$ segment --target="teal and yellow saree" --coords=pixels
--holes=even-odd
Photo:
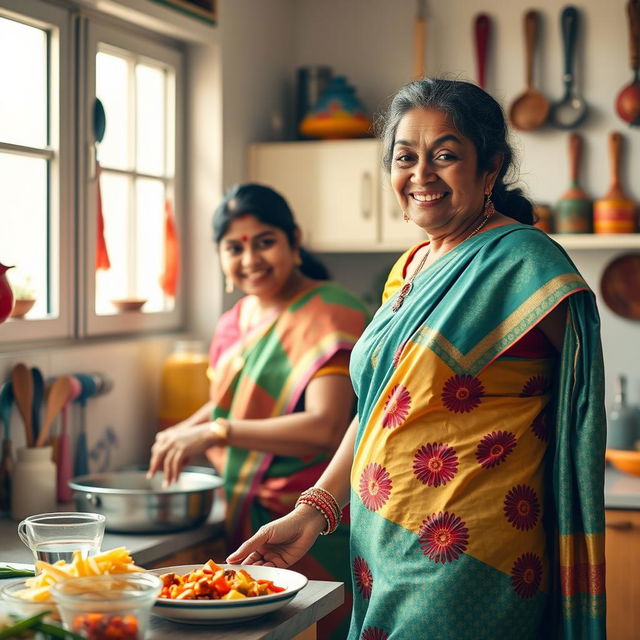
[[[397,314],[390,309],[401,278],[390,277],[387,299],[352,352],[351,373],[358,398],[359,425],[351,479],[351,557],[354,586],[354,611],[349,639],[366,640],[426,638],[459,640],[548,638],[593,639],[605,637],[603,476],[605,436],[602,360],[595,298],[563,250],[536,228],[516,224],[495,228],[467,240],[422,272]],[[540,352],[524,357],[514,346],[536,330],[537,323],[564,300],[568,311],[562,354]]]

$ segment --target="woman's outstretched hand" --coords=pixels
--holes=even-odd
[[[322,515],[313,507],[303,504],[285,516],[263,526],[226,559],[227,563],[234,564],[249,564],[270,566],[285,568],[293,564],[303,557],[313,544],[320,533],[326,528],[326,523]]]
[[[147,477],[152,477],[157,471],[164,470],[164,476],[163,486],[167,486],[178,480],[179,475],[191,456],[202,452],[215,443],[215,438],[207,423],[193,425],[180,423],[158,433],[151,450],[151,456]]]

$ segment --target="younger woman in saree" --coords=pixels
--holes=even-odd
[[[236,545],[271,520],[291,510],[301,490],[317,481],[338,445],[353,414],[355,396],[348,376],[350,352],[369,318],[362,303],[337,284],[324,281],[325,269],[300,248],[300,234],[286,201],[272,189],[261,185],[245,184],[230,190],[214,215],[214,234],[229,289],[233,283],[247,295],[220,317],[210,349],[211,401],[184,422],[159,433],[153,446],[149,474],[163,469],[166,483],[175,481],[190,455],[206,451],[212,463],[224,476],[227,502],[226,522],[229,544]],[[342,526],[335,536],[325,538],[295,565],[295,569],[312,579],[337,580],[350,584],[348,526]],[[318,625],[322,638],[345,639],[352,597],[348,593],[344,605]]]
[[[331,493],[340,507],[350,501],[354,603],[350,640],[465,639],[604,638],[604,443],[603,375],[598,316],[593,295],[563,249],[532,225],[532,206],[518,190],[507,189],[505,178],[512,162],[503,113],[493,98],[471,83],[426,79],[404,86],[391,103],[383,133],[385,160],[396,196],[407,218],[423,228],[429,239],[403,255],[389,276],[382,305],[353,351],[350,369],[359,409],[334,459],[309,495]],[[266,526],[229,557],[229,561],[285,566],[295,561],[329,524],[304,495],[292,513]]]

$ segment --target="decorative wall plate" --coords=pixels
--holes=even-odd
[[[609,308],[618,315],[628,319],[640,320],[640,253],[630,253],[617,257],[608,264],[603,273],[600,284],[602,297]]]

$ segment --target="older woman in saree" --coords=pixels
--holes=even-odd
[[[519,190],[508,187],[507,176],[513,165],[504,116],[495,100],[475,85],[457,81],[426,79],[403,86],[390,105],[383,132],[384,160],[405,218],[425,230],[427,240],[406,252],[392,269],[379,310],[354,349],[349,369],[358,399],[356,416],[333,460],[315,486],[303,492],[293,512],[267,525],[229,557],[228,561],[285,566],[305,552],[320,532],[329,532],[340,506],[351,503],[351,562],[355,596],[349,640],[428,638],[451,639],[604,638],[604,444],[603,372],[598,316],[593,294],[563,249],[532,224],[532,206]]]
[[[233,546],[276,517],[288,513],[301,490],[317,481],[339,444],[353,414],[355,396],[348,375],[349,356],[368,319],[367,310],[357,298],[335,283],[327,281],[325,268],[300,246],[300,233],[285,198],[267,186],[246,183],[230,190],[214,215],[214,233],[228,290],[237,285],[246,295],[218,320],[210,351],[211,400],[186,421],[159,433],[153,446],[149,474],[163,469],[166,483],[174,482],[190,456],[204,451],[224,477],[227,502],[226,521],[228,543]],[[330,538],[325,538],[293,567],[313,579],[349,581],[348,525],[343,526]],[[346,635],[352,597],[347,593],[344,606],[318,624],[322,637],[342,640]]]

